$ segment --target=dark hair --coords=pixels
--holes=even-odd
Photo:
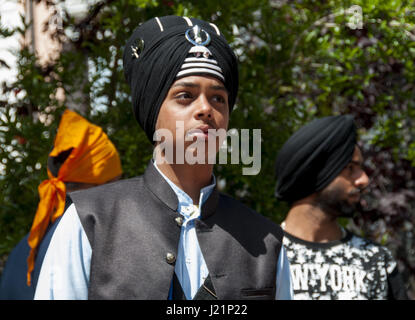
[[[54,157],[49,156],[47,162],[47,166],[50,171],[54,177],[57,177],[59,170],[62,165],[66,160],[70,154],[73,149],[74,148],[71,148],[58,154],[58,156]]]

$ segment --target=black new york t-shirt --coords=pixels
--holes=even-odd
[[[295,237],[285,232],[283,242],[290,265],[294,295],[294,299],[301,300],[307,300],[338,299],[342,300],[369,299],[407,299],[403,283],[397,269],[397,264],[391,253],[387,248],[367,239],[362,238],[348,231],[343,239],[326,243],[317,243],[305,241]]]

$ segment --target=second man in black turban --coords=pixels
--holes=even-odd
[[[356,129],[352,115],[326,117],[315,120],[301,128],[290,137],[279,152],[276,163],[276,174],[277,178],[276,195],[279,199],[289,202],[291,206],[287,216],[282,225],[285,231],[284,243],[291,268],[294,295],[294,299],[338,299],[342,300],[357,299],[406,299],[405,289],[397,269],[397,263],[388,249],[369,240],[360,237],[342,227],[338,222],[338,217],[352,217],[363,190],[368,186],[369,180],[363,168],[363,157],[360,149],[357,145]]]

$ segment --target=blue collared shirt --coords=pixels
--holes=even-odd
[[[45,257],[39,277],[35,295],[35,299],[60,299],[67,300],[88,298],[88,288],[90,267],[92,251],[90,244],[78,216],[74,203],[66,211],[55,231]],[[195,228],[195,219],[199,219],[201,206],[208,199],[216,184],[216,180],[214,176],[210,185],[200,189],[199,205],[194,205],[192,199],[165,176],[154,164],[162,176],[170,185],[178,197],[178,211],[183,217],[179,242],[175,267],[175,272],[187,299],[193,298],[209,273],[207,266],[202,254],[198,241]],[[277,286],[276,299],[287,300],[293,297],[289,264],[284,248],[282,246],[277,267]],[[171,289],[168,297],[171,298]]]
[[[173,183],[160,171],[155,163],[154,164],[158,171],[169,184],[176,194],[178,198],[178,212],[183,216],[183,221],[178,248],[178,253],[175,266],[175,272],[184,292],[186,299],[191,300],[195,295],[209,273],[198,242],[195,227],[195,220],[200,218],[200,209],[211,194],[216,184],[216,180],[214,176],[211,184],[201,189],[200,193],[199,202],[197,206],[193,204],[193,200],[182,190]],[[171,298],[171,289],[168,297]]]

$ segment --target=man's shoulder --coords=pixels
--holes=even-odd
[[[249,207],[243,203],[241,201],[234,198],[229,195],[222,192],[219,192],[220,200],[221,203],[227,207],[232,208],[232,212],[234,212],[238,214],[245,215],[254,219],[258,219],[265,222],[266,221],[271,221],[264,216],[253,209]]]
[[[267,229],[271,230],[275,232],[282,238],[283,232],[280,226],[267,217],[251,208],[246,205],[240,201],[234,198],[227,194],[220,192],[220,198],[219,200],[221,205],[225,208],[229,208],[231,210],[226,210],[226,214],[229,215],[229,219],[238,219],[236,221],[240,222],[240,224],[249,228],[254,229],[258,227]]]
[[[389,251],[389,249],[383,245],[376,241],[359,235],[354,232],[348,231],[349,235],[348,239],[349,237],[348,243],[353,247],[358,249],[367,251],[380,252]]]
[[[376,241],[365,237],[360,236],[352,232],[350,239],[348,242],[349,246],[353,249],[360,252],[369,258],[377,260],[385,261],[389,264],[394,264],[395,260],[391,251],[387,246],[383,245]]]
[[[130,191],[133,191],[140,188],[143,184],[143,176],[138,176],[136,177],[127,179],[119,180],[105,184],[86,189],[74,191],[69,193],[68,194],[71,199],[77,199],[84,198],[89,199],[94,198],[104,198],[108,196],[108,194],[120,196],[124,195]]]

